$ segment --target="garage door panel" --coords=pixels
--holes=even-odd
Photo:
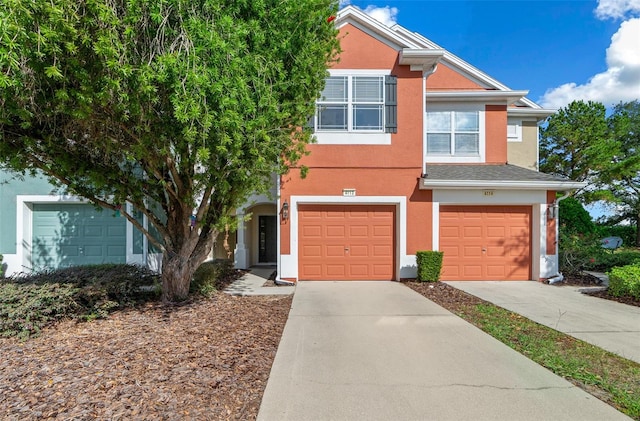
[[[475,277],[482,276],[482,266],[479,264],[475,265],[471,264],[467,264],[462,267],[463,271],[463,276],[468,277]]]
[[[321,237],[322,233],[322,229],[320,226],[316,225],[304,225],[302,229],[302,237]]]
[[[487,229],[486,234],[488,238],[496,238],[503,239],[505,238],[506,230],[507,228],[503,226],[488,226]]]
[[[302,256],[305,257],[321,257],[322,255],[322,247],[319,245],[306,245],[301,248],[302,250]]]
[[[299,215],[299,280],[393,280],[395,253],[394,238],[395,206],[379,205],[300,205],[298,209]],[[309,252],[309,248],[319,247],[325,254],[315,258]],[[308,231],[307,223],[321,228],[312,230],[315,235],[305,235]],[[309,211],[318,217],[312,220],[306,216]],[[314,270],[308,270],[309,264],[314,265]]]
[[[459,227],[444,226],[446,227],[441,227],[441,238],[454,238],[456,239],[460,237],[460,232]]]
[[[392,236],[392,233],[393,229],[391,225],[375,225],[373,228],[373,236],[375,237],[379,237],[388,238]]]
[[[330,225],[326,227],[326,236],[329,238],[337,238],[341,239],[345,238],[345,227],[341,225]]]
[[[472,241],[475,239],[481,239],[482,237],[482,227],[478,226],[465,226],[463,229],[463,234],[464,238],[470,241]]]
[[[380,265],[377,264],[373,265],[373,271],[374,275],[378,276],[387,277],[391,277],[393,276],[392,269],[390,266],[386,265]]]
[[[387,257],[391,258],[393,255],[393,250],[391,246],[389,245],[374,245],[373,248],[372,252],[373,256],[378,257]]]
[[[451,257],[456,257],[456,258],[460,256],[460,248],[455,246],[441,246],[440,249],[443,252],[444,256]]]
[[[368,265],[364,264],[351,264],[349,265],[350,275],[352,277],[365,277],[369,274],[369,269]]]
[[[349,249],[349,254],[353,257],[366,257],[370,254],[368,245],[352,245]]]
[[[350,226],[349,229],[349,234],[351,238],[355,238],[360,237],[367,238],[369,235],[369,227],[365,225],[358,225],[356,226]]]
[[[327,266],[326,264],[327,275],[331,277],[333,277],[337,279],[341,279],[345,277],[346,274],[345,265],[341,265],[329,264]]]
[[[329,257],[341,257],[343,256],[345,251],[343,246],[339,245],[329,245],[325,248],[326,252],[326,256]]]
[[[319,264],[310,264],[308,263],[301,266],[301,274],[304,274],[304,276],[312,277],[317,276],[321,276],[322,272],[322,266]]]
[[[440,248],[444,253],[442,280],[523,280],[530,279],[531,265],[531,207],[523,206],[449,206],[445,205],[440,207]]]
[[[463,253],[463,257],[467,258],[472,257],[481,257],[482,253],[482,251],[481,247],[477,246],[464,246],[463,248],[464,252]]]

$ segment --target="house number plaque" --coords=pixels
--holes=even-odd
[[[343,196],[348,197],[355,197],[356,195],[356,189],[343,189]]]

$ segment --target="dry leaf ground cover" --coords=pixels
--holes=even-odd
[[[24,342],[14,338],[0,339],[0,420],[62,419],[67,420],[117,419],[186,420],[255,419],[270,370],[291,304],[291,298],[255,297],[233,297],[218,293],[213,298],[198,300],[169,310],[158,303],[152,303],[112,314],[109,318],[85,323],[65,322],[43,331],[39,337]]]

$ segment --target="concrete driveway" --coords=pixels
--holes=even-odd
[[[516,282],[482,281],[480,282],[446,282],[450,285],[542,324],[629,359],[640,363],[640,307],[636,307],[582,294],[573,286],[555,286],[534,282]]]
[[[289,317],[277,353],[257,420],[498,420],[604,420],[629,419],[619,412],[533,362],[403,285],[395,282],[300,282],[297,287]]]

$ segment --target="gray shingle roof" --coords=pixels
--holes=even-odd
[[[564,178],[535,171],[508,164],[502,165],[467,165],[433,164],[427,164],[427,172],[425,180],[448,180],[452,181],[459,180],[513,181],[532,182],[563,182],[570,181]]]

